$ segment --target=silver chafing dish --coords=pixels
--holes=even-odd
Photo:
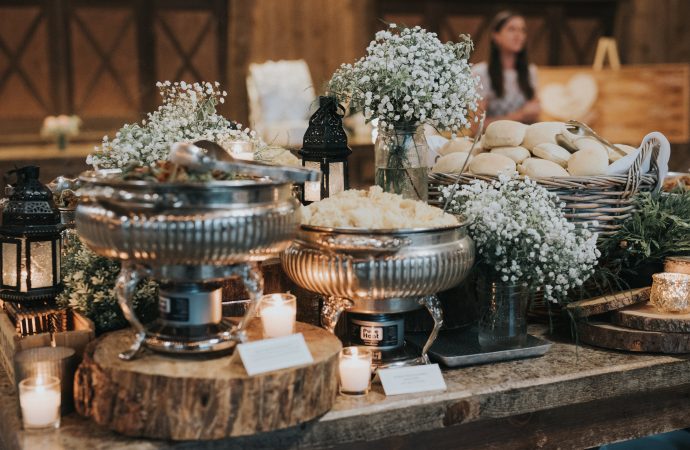
[[[342,312],[370,314],[406,312],[426,307],[434,320],[434,327],[422,351],[421,357],[393,362],[382,359],[380,365],[391,365],[429,362],[426,353],[434,341],[443,322],[442,311],[436,293],[457,285],[467,276],[474,262],[476,248],[467,233],[467,223],[463,222],[455,226],[440,228],[388,230],[334,229],[302,225],[296,239],[281,255],[281,263],[287,275],[301,287],[326,296],[321,323],[332,332]]]
[[[97,254],[122,260],[122,268],[116,287],[119,303],[126,317],[137,333],[137,340],[131,349],[119,355],[124,359],[133,359],[143,343],[153,350],[170,353],[205,353],[231,350],[237,343],[245,340],[245,327],[254,313],[263,290],[263,280],[255,263],[275,256],[287,246],[296,233],[300,217],[297,200],[291,196],[293,180],[318,180],[319,173],[303,169],[268,167],[242,162],[238,163],[219,163],[222,168],[247,169],[254,175],[268,172],[273,178],[260,177],[227,181],[185,182],[126,181],[118,174],[83,173],[80,178],[84,185],[80,192],[80,202],[76,211],[77,230],[83,241]],[[135,316],[131,301],[136,286],[141,279],[150,276],[160,282],[159,319],[144,327]],[[222,317],[221,281],[231,277],[241,277],[252,299],[243,318],[236,325]],[[207,166],[216,162],[203,161]]]

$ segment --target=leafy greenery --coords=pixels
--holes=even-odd
[[[115,292],[115,283],[120,270],[120,262],[99,256],[91,251],[75,236],[71,235],[67,242],[67,250],[63,260],[62,269],[64,289],[57,299],[59,306],[70,307],[92,320],[96,326],[97,333],[123,328],[129,326],[120,309]],[[135,311],[140,320],[145,323],[155,318],[157,313],[158,284],[151,280],[141,282],[134,296],[133,301]]]
[[[612,271],[622,273],[636,273],[642,266],[655,263],[662,263],[666,257],[675,256],[690,255],[690,193],[679,190],[670,193],[640,193],[636,200],[637,209],[629,219],[624,222],[622,228],[614,234],[603,239],[600,244],[603,256]]]

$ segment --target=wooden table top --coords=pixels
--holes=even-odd
[[[433,448],[587,448],[610,442],[690,427],[690,355],[675,356],[626,353],[575,345],[567,339],[548,336],[555,344],[544,357],[443,371],[448,391],[386,397],[380,385],[375,385],[369,395],[360,399],[338,397],[334,408],[318,420],[289,429],[242,438],[205,442],[203,449],[250,448],[320,448],[338,446],[345,448],[428,448],[433,443]],[[0,373],[0,447],[6,449],[39,449],[93,448],[126,449],[199,448],[200,443],[178,443],[127,438],[104,429],[74,414],[63,417],[61,429],[45,433],[29,433],[22,431],[16,396],[5,375]],[[534,334],[544,334],[547,327],[538,325],[529,329]]]
[[[0,161],[31,160],[61,159],[78,158],[86,158],[94,149],[95,143],[77,143],[69,145],[65,150],[59,150],[55,144],[35,145],[7,146],[0,146]]]

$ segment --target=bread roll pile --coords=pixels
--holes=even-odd
[[[465,138],[450,140],[439,152],[440,156],[431,172],[458,174],[467,160],[465,171],[474,175],[495,176],[501,173],[512,173],[516,171],[531,178],[605,175],[609,165],[622,157],[621,153],[610,149],[594,138],[575,135],[569,132],[564,122],[541,122],[530,125],[508,120],[498,120],[490,124],[470,156],[472,140]],[[614,144],[616,148],[627,154],[636,151],[633,147],[622,144]],[[566,141],[567,148],[559,144],[558,134],[561,142]]]
[[[383,192],[379,186],[373,186],[366,190],[349,190],[341,192],[302,208],[301,224],[333,228],[392,229],[425,228],[436,228],[457,225],[458,219],[439,208],[429,205],[425,202],[408,199],[404,199],[399,195]]]

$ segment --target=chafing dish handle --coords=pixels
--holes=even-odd
[[[142,324],[136,316],[132,301],[136,288],[140,281],[149,274],[147,269],[129,262],[124,261],[119,276],[118,276],[115,289],[119,305],[126,319],[134,329],[136,333],[135,341],[129,349],[119,354],[120,359],[128,361],[134,359],[141,349],[146,337],[146,330]]]
[[[318,182],[321,178],[321,171],[299,167],[279,166],[275,166],[259,162],[239,161],[228,162],[224,161],[205,162],[210,168],[217,169],[227,172],[241,171],[241,172],[257,176],[264,176],[279,181],[283,180],[298,183],[303,183],[309,181]]]

